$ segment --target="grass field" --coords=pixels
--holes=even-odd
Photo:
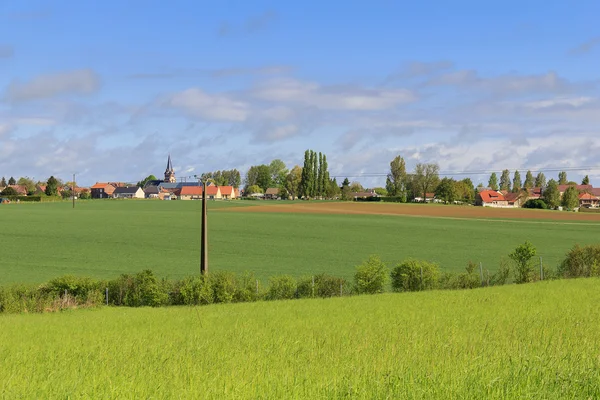
[[[545,399],[591,399],[600,397],[600,337],[597,333],[600,319],[600,280],[591,278],[460,291],[441,291],[342,298],[250,303],[212,306],[151,309],[106,308],[49,314],[0,316],[0,397],[5,398],[198,398],[208,399],[341,398],[365,399],[380,398],[424,399],[439,398],[505,399],[510,398]]]
[[[260,280],[276,274],[306,275],[324,272],[350,278],[355,266],[372,254],[378,254],[391,265],[408,257],[414,257],[439,262],[443,270],[454,271],[463,270],[468,261],[483,262],[484,268],[494,272],[500,259],[525,240],[530,240],[537,248],[547,266],[555,266],[574,243],[585,244],[596,243],[600,229],[600,221],[549,221],[539,217],[557,214],[532,212],[536,219],[466,218],[421,217],[404,215],[344,214],[303,212],[295,213],[276,202],[271,203],[272,212],[256,212],[270,202],[240,202],[209,202],[209,242],[211,270],[253,271]],[[79,203],[74,211],[70,203],[14,204],[0,206],[0,242],[2,246],[2,260],[0,264],[0,284],[15,282],[42,282],[64,274],[73,274],[101,278],[113,278],[122,273],[132,273],[149,267],[160,276],[176,278],[199,273],[200,202],[122,201],[90,201]],[[462,208],[431,205],[424,210],[457,210]],[[387,204],[386,209],[412,206]],[[338,207],[335,203],[324,203],[327,208]],[[233,208],[245,208],[245,212],[233,212]]]

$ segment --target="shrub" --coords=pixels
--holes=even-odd
[[[395,267],[391,272],[392,288],[395,292],[411,291],[415,291],[433,289],[437,287],[440,273],[438,264],[414,259],[407,259]]]
[[[62,277],[56,278],[41,286],[40,289],[55,296],[63,296],[65,292],[70,295],[82,300],[83,302],[87,301],[88,295],[91,291],[99,291],[99,283],[87,277],[78,277],[70,275],[67,275]]]
[[[542,199],[530,199],[525,202],[523,206],[524,208],[539,209],[548,209],[548,206],[546,202]]]
[[[328,297],[339,296],[345,293],[347,294],[350,292],[348,283],[345,279],[324,274],[320,274],[313,277],[302,278],[298,281],[297,288],[297,298],[318,297]]]
[[[208,275],[213,292],[213,301],[216,303],[229,303],[234,301],[236,295],[237,285],[235,274],[223,271],[219,271]]]
[[[214,299],[213,290],[208,279],[204,276],[195,276],[193,277],[189,277],[180,282],[179,291],[182,304],[189,305],[200,305],[211,304]]]
[[[510,276],[511,271],[510,267],[510,263],[505,258],[501,258],[499,268],[496,273],[492,275],[490,284],[495,286],[502,285],[506,284]]]
[[[532,281],[533,277],[533,268],[531,260],[536,254],[536,250],[534,246],[528,241],[523,244],[518,246],[509,256],[516,264],[516,270],[515,283],[526,283]]]
[[[22,313],[35,312],[54,311],[53,304],[56,298],[50,294],[40,290],[36,287],[31,285],[13,285],[11,286],[0,289],[0,311],[7,313]]]
[[[169,298],[168,294],[159,283],[152,271],[145,270],[135,275],[122,275],[117,279],[108,282],[109,294],[109,301],[115,305],[123,305],[132,307],[149,306],[155,307],[168,304]]]
[[[293,277],[286,275],[282,275],[284,276],[273,277],[269,279],[269,287],[266,296],[267,300],[272,300],[293,299],[296,295],[296,283]]]
[[[359,294],[367,293],[368,294],[382,293],[388,278],[388,271],[386,266],[377,255],[371,255],[367,261],[356,267],[356,271],[354,277],[356,292]]]
[[[575,245],[567,254],[565,259],[561,263],[558,268],[557,274],[561,277],[568,278],[600,276],[600,245],[589,245],[582,247]]]
[[[457,276],[457,289],[471,289],[476,288],[481,286],[481,276],[478,272],[478,265],[470,261],[465,269],[466,273],[462,273]]]
[[[248,302],[255,301],[259,298],[259,294],[257,288],[257,281],[252,273],[248,272],[244,272],[240,277],[235,277],[236,289],[234,296],[234,302]]]

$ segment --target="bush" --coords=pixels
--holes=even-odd
[[[211,304],[214,299],[213,290],[208,279],[204,276],[195,276],[184,279],[178,289],[181,299],[181,304],[188,305],[202,305]]]
[[[546,202],[542,199],[530,199],[525,202],[523,206],[524,208],[537,209],[548,209],[548,206]]]
[[[293,277],[286,275],[282,275],[284,276],[273,277],[269,279],[269,287],[266,296],[266,300],[275,300],[292,299],[296,297],[296,283]]]
[[[559,277],[570,278],[600,276],[600,245],[589,245],[582,247],[575,245],[567,254],[565,259],[560,263],[557,273]]]
[[[348,282],[344,279],[324,274],[320,274],[313,277],[302,278],[298,281],[297,288],[297,298],[322,297],[332,297],[350,293]]]
[[[230,303],[234,301],[236,295],[237,285],[235,274],[229,272],[219,271],[208,275],[213,292],[213,302],[218,303]]]
[[[437,287],[440,274],[438,265],[434,263],[413,259],[407,259],[395,267],[391,272],[392,288],[395,292],[412,291],[416,291],[434,289]]]
[[[523,244],[518,246],[509,256],[516,264],[516,270],[515,283],[526,283],[532,281],[533,277],[533,268],[531,260],[536,254],[536,250],[534,246],[528,241]]]
[[[356,292],[359,294],[367,293],[368,294],[382,293],[388,278],[388,271],[386,265],[381,261],[379,257],[375,255],[371,255],[367,261],[356,267],[356,271],[354,277]]]
[[[246,272],[239,277],[235,277],[236,289],[234,296],[234,302],[248,302],[255,301],[259,298],[259,294],[257,288],[257,281],[252,273]]]
[[[168,304],[169,300],[169,295],[159,283],[152,271],[145,270],[135,275],[122,275],[117,279],[108,282],[109,294],[109,301],[115,305],[121,305],[133,307],[148,306],[156,307]]]
[[[501,258],[499,268],[496,273],[491,276],[490,284],[494,286],[506,284],[510,276],[511,271],[510,267],[510,263],[505,258]]]
[[[41,286],[40,289],[54,296],[62,296],[66,293],[79,299],[85,303],[88,299],[88,295],[94,291],[100,291],[100,287],[98,282],[86,277],[78,277],[70,275],[67,275],[62,277],[56,278]]]
[[[14,285],[0,289],[0,312],[11,313],[21,313],[36,312],[53,311],[54,309],[53,304],[56,298],[50,294],[46,293],[31,285]]]

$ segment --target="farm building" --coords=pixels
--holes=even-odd
[[[503,208],[514,207],[514,205],[509,207],[509,204],[502,193],[497,191],[489,190],[485,190],[478,193],[476,197],[476,205],[480,206],[489,207],[494,207]]]
[[[279,196],[279,192],[280,192],[279,188],[268,188],[265,192],[264,198],[267,199],[277,199]]]
[[[90,188],[91,193],[91,197],[94,199],[108,198],[112,197],[113,193],[114,192],[116,188],[112,185],[108,183],[97,183]]]
[[[137,186],[132,187],[119,187],[114,190],[113,194],[113,198],[137,198],[141,199],[145,198],[144,190]]]

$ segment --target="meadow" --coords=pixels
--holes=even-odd
[[[550,399],[600,398],[600,337],[597,332],[600,315],[600,279],[586,279],[552,281],[461,291],[439,291],[340,298],[230,304],[199,307],[143,308],[101,308],[48,314],[0,315],[0,396],[4,398],[195,398],[211,399],[334,398],[370,399],[375,398],[430,399],[464,398],[497,399],[515,398]]]
[[[506,256],[518,245],[529,239],[536,247],[546,266],[555,267],[574,244],[591,244],[596,242],[600,229],[599,222],[570,222],[539,219],[539,213],[536,220],[419,217],[415,216],[272,212],[251,212],[257,205],[272,204],[273,211],[283,210],[279,202],[236,202],[209,202],[209,270],[250,271],[263,281],[274,275],[288,274],[297,277],[321,273],[327,273],[351,279],[356,266],[372,254],[378,254],[390,266],[408,257],[438,262],[444,271],[462,271],[469,261],[482,262],[484,268],[494,273],[502,257]],[[2,252],[0,267],[0,285],[17,282],[40,283],[65,274],[111,279],[123,273],[133,273],[149,268],[162,277],[179,278],[199,273],[200,219],[201,202],[119,201],[80,201],[74,210],[69,202],[58,203],[14,204],[0,206],[0,241]],[[246,212],[233,212],[234,208],[245,208]]]

